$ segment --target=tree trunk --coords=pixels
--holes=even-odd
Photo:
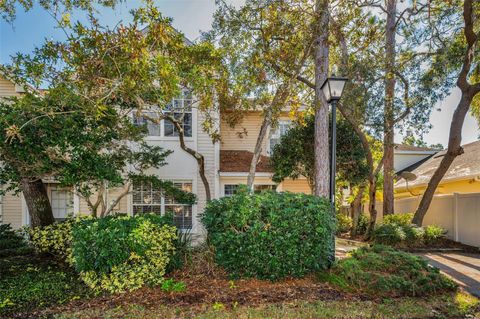
[[[437,168],[429,182],[420,202],[419,206],[416,211],[412,222],[418,226],[422,226],[423,220],[432,200],[436,190],[443,177],[447,172],[455,158],[459,155],[463,153],[463,149],[461,146],[463,122],[468,111],[473,97],[462,92],[462,97],[454,113],[450,129],[448,148],[440,164]]]
[[[366,234],[367,234],[367,238],[369,238],[372,232],[375,227],[377,215],[376,204],[376,176],[370,176],[369,181],[369,208],[370,220],[368,228]]]
[[[316,38],[315,41],[315,55],[314,59],[315,67],[315,97],[314,101],[315,111],[315,133],[314,137],[315,169],[315,195],[318,196],[328,197],[330,189],[329,180],[330,171],[329,164],[329,127],[328,104],[322,91],[321,87],[327,77],[329,58],[329,50],[328,37],[329,23],[328,0],[317,0],[315,11],[317,19],[315,27]]]
[[[352,218],[353,224],[352,222],[351,236],[354,237],[357,235],[357,231],[358,223],[362,208],[362,200],[363,196],[366,186],[362,183],[359,187],[359,188],[358,192],[354,200],[351,205],[352,214]]]
[[[31,225],[33,227],[43,226],[47,226],[54,223],[54,218],[49,198],[44,184],[41,179],[22,179],[21,183],[22,185],[22,190],[28,209],[30,217]]]
[[[385,76],[385,94],[384,117],[384,139],[383,143],[384,151],[384,161],[383,206],[383,215],[392,214],[394,209],[394,120],[395,76],[395,68],[396,24],[397,0],[386,0],[387,20],[386,27]]]
[[[210,188],[208,180],[206,176],[205,167],[205,161],[204,156],[195,150],[187,146],[185,142],[184,135],[184,131],[181,125],[178,120],[171,116],[165,115],[165,119],[169,121],[174,125],[177,130],[179,134],[180,147],[186,152],[192,156],[197,162],[198,167],[200,176],[205,189],[206,200],[208,203],[211,199],[211,195]]]
[[[268,129],[271,125],[272,121],[272,115],[273,111],[272,106],[271,104],[265,111],[264,117],[261,126],[257,139],[252,158],[250,165],[249,172],[247,179],[247,187],[252,193],[254,189],[254,181],[255,177],[256,167],[260,158],[262,150],[262,146],[266,137]],[[272,103],[273,105],[273,100]]]
[[[474,27],[475,23],[474,5],[472,0],[465,0],[463,4],[463,18],[465,23],[464,34],[466,40],[467,46],[463,59],[463,63],[457,81],[457,85],[460,89],[462,93],[461,98],[453,115],[449,135],[449,142],[447,150],[439,166],[434,173],[430,180],[412,222],[421,227],[425,215],[432,201],[435,191],[443,177],[456,157],[464,152],[461,146],[462,136],[462,130],[465,117],[476,94],[480,93],[480,82],[473,84],[469,84],[469,78],[475,55],[475,51],[479,36],[475,31]]]

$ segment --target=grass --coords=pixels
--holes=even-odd
[[[21,313],[27,312],[52,305],[60,304],[91,295],[90,290],[78,279],[78,275],[71,270],[52,260],[30,255],[28,256],[17,256],[0,259],[0,317],[17,316],[21,316]]]
[[[225,305],[217,303],[210,305],[203,305],[200,309],[177,308],[158,305],[148,309],[143,306],[132,304],[107,310],[101,309],[88,309],[75,312],[66,312],[55,316],[56,319],[63,319],[110,318],[141,318],[145,319],[176,318],[194,318],[203,319],[226,318],[246,318],[250,319],[269,318],[363,318],[463,318],[467,316],[477,318],[480,314],[478,307],[479,300],[463,293],[443,295],[425,299],[419,298],[386,299],[378,302],[370,301],[339,301],[295,302],[287,304],[273,305],[273,304],[256,307],[238,306],[234,304],[230,305]]]

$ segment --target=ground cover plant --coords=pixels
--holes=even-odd
[[[0,317],[5,317],[9,318],[13,316],[24,317],[24,313],[48,306],[62,304],[76,299],[88,297],[92,295],[91,291],[79,278],[78,274],[68,267],[50,258],[28,255],[0,258]]]
[[[257,194],[250,194],[245,191],[239,191],[236,195],[210,201],[202,217],[202,221],[208,232],[208,241],[215,249],[215,261],[234,277],[253,277],[264,279],[274,280],[288,276],[301,277],[310,272],[326,268],[329,264],[333,255],[333,243],[335,228],[335,222],[328,199],[302,194],[267,192]]]
[[[423,258],[386,246],[376,245],[372,247],[363,247],[352,252],[351,256],[339,261],[327,272],[323,272],[318,275],[320,279],[331,283],[340,288],[351,292],[362,293],[384,297],[389,297],[412,296],[410,297],[432,295],[450,291],[455,291],[457,286],[453,281],[440,273],[438,269],[431,267]]]

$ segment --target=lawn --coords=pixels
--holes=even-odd
[[[102,308],[91,308],[75,311],[67,311],[53,317],[60,319],[75,318],[79,319],[88,318],[203,318],[283,318],[406,318],[463,318],[467,315],[471,318],[478,318],[478,300],[462,293],[456,293],[424,299],[412,298],[354,301],[294,301],[282,303],[262,304],[254,306],[239,306],[234,303],[230,304],[217,303],[200,305],[193,309],[186,307],[170,307],[163,305],[155,305],[148,307],[144,305],[132,304],[119,306],[106,310]]]

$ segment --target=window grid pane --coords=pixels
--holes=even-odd
[[[174,218],[174,222],[177,227],[181,229],[187,229],[192,227],[192,205],[188,205],[177,203],[173,198],[163,195],[159,189],[154,189],[151,184],[145,184],[142,183],[138,184],[134,184],[132,193],[133,203],[133,214],[151,213],[162,214],[162,197],[164,197],[164,203],[163,205],[165,213],[171,213]],[[173,181],[174,186],[185,191],[190,192],[192,191],[192,182],[178,182]]]

